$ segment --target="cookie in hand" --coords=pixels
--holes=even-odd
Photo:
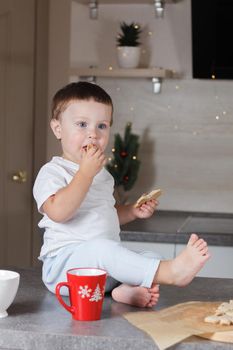
[[[155,199],[157,199],[162,193],[161,189],[155,189],[157,190],[153,190],[147,194],[143,194],[137,201],[134,206],[136,208],[140,207],[140,206],[148,201]]]

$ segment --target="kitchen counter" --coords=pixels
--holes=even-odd
[[[39,268],[34,269],[14,269],[21,274],[20,286],[14,302],[8,310],[9,316],[4,319],[0,319],[0,349],[29,350],[64,350],[68,349],[87,350],[112,350],[119,349],[148,350],[157,349],[157,347],[151,338],[145,333],[136,328],[123,318],[122,314],[125,312],[133,312],[141,310],[124,304],[114,302],[109,295],[105,296],[101,321],[87,322],[74,321],[66,310],[62,308],[53,294],[47,291],[41,281],[41,273]],[[233,297],[233,279],[199,278],[195,278],[189,286],[182,288],[167,286],[161,286],[159,303],[155,309],[159,309],[183,302],[190,301],[227,301]],[[170,349],[182,350],[187,349],[192,350],[233,349],[233,344],[214,342],[196,337],[191,337]]]
[[[172,211],[157,211],[151,218],[144,220],[136,220],[121,227],[121,237],[122,241],[150,242],[159,243],[165,243],[186,244],[191,233],[194,232],[198,233],[201,237],[207,241],[209,245],[220,246],[233,247],[233,214],[196,213],[194,212]]]

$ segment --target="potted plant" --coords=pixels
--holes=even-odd
[[[117,53],[118,63],[121,68],[135,68],[139,65],[140,55],[140,45],[139,38],[142,31],[139,24],[133,22],[129,24],[123,22],[120,24],[121,32],[117,38]]]

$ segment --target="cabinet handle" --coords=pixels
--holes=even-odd
[[[12,175],[12,179],[13,181],[21,184],[21,183],[25,183],[27,180],[27,172],[24,170],[19,170],[19,171],[15,173]]]

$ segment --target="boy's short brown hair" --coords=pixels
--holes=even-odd
[[[80,82],[74,82],[69,84],[65,86],[59,90],[57,92],[54,96],[52,102],[52,119],[59,119],[60,114],[65,110],[69,102],[73,100],[91,100],[111,106],[113,115],[113,105],[111,97],[107,93],[104,89],[97,85],[92,83],[82,81]],[[112,119],[111,122],[112,125]]]

